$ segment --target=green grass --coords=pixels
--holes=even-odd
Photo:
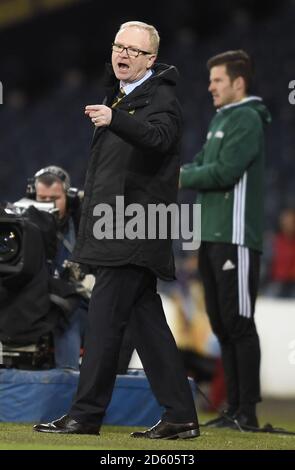
[[[265,450],[269,449],[278,450],[295,450],[295,436],[278,435],[259,433],[240,433],[236,431],[227,430],[223,429],[219,430],[210,430],[206,428],[202,428],[202,434],[200,438],[189,440],[161,440],[154,441],[139,439],[134,439],[129,436],[130,432],[140,428],[105,426],[102,429],[101,436],[57,435],[37,433],[32,430],[32,425],[25,424],[0,423],[0,450],[89,450],[173,450],[237,450],[241,449],[246,450]],[[275,422],[276,426],[283,427],[289,430],[295,430],[295,424],[279,422]],[[201,418],[201,423],[205,419],[204,414]]]

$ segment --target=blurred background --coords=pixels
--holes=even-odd
[[[139,20],[154,24],[160,32],[161,42],[159,61],[177,65],[181,75],[178,91],[184,114],[184,132],[181,157],[183,162],[189,162],[204,142],[209,122],[215,112],[208,91],[208,74],[205,63],[209,57],[226,50],[243,48],[252,55],[256,68],[254,94],[263,97],[273,116],[273,121],[266,134],[265,229],[265,250],[261,281],[261,291],[266,297],[288,299],[295,297],[295,193],[294,189],[295,161],[295,106],[289,103],[289,82],[295,79],[295,0],[270,0],[266,3],[249,0],[202,1],[192,0],[133,1],[118,3],[95,0],[0,0],[0,80],[3,85],[3,103],[0,108],[0,201],[14,201],[24,196],[27,179],[42,167],[53,164],[63,167],[70,173],[73,187],[83,187],[93,128],[84,114],[85,104],[100,103],[103,97],[102,78],[105,62],[110,60],[111,44],[120,24],[129,20]],[[195,253],[186,255],[177,251],[178,282],[171,287],[163,289],[172,310],[178,310],[178,320],[172,322],[179,334],[179,343],[183,350],[218,358],[218,348],[211,336],[205,315]],[[270,368],[265,368],[264,389],[291,396],[295,394],[294,378],[281,392],[282,381],[294,371],[295,330],[294,317],[294,303],[277,305],[272,301],[263,305],[257,326],[264,332],[266,324],[270,329],[266,346],[277,339],[273,335],[278,324],[277,312],[286,315],[283,324],[286,335],[281,331],[282,346],[281,355],[282,364],[276,364],[282,370],[282,380],[273,381]],[[180,193],[180,202],[194,202],[195,192],[184,191]],[[192,363],[192,367],[200,367],[201,373],[212,377],[210,364]],[[269,360],[271,365],[273,351],[270,347]],[[289,325],[293,314],[293,327]]]
[[[13,200],[23,195],[26,178],[50,162],[64,167],[70,172],[74,185],[83,186],[92,131],[89,121],[84,117],[83,110],[86,103],[98,103],[102,98],[101,78],[105,62],[110,59],[111,43],[120,24],[128,20],[137,19],[155,24],[161,34],[160,61],[175,64],[181,72],[179,96],[184,109],[185,123],[182,156],[183,161],[190,161],[204,141],[208,124],[214,112],[210,97],[207,91],[208,81],[206,62],[209,57],[225,50],[243,48],[253,55],[256,66],[255,94],[263,96],[273,115],[273,123],[267,133],[266,228],[273,228],[281,209],[295,204],[294,182],[295,162],[295,107],[288,103],[288,84],[295,76],[295,40],[294,36],[295,0],[271,0],[265,4],[251,0],[202,1],[184,0],[169,0],[142,2],[132,0],[122,5],[96,0],[0,0],[0,79],[3,85],[4,104],[0,108],[1,175],[0,200]]]

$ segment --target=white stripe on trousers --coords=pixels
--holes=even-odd
[[[251,307],[249,287],[249,249],[246,247],[238,246],[238,285],[239,307],[239,314],[247,318],[251,318]]]
[[[247,177],[247,172],[245,172],[243,176],[235,186],[234,191],[233,212],[232,235],[232,244],[238,244],[243,245],[245,241],[245,213],[246,199]]]

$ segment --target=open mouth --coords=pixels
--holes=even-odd
[[[127,70],[129,69],[129,65],[128,64],[119,62],[118,65],[119,69],[122,70]]]

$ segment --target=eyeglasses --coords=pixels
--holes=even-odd
[[[125,49],[127,54],[127,55],[132,58],[135,58],[139,56],[140,54],[144,55],[153,54],[150,52],[145,51],[132,47],[124,47],[124,46],[119,44],[113,43],[112,46],[112,50],[113,52],[122,53]]]

